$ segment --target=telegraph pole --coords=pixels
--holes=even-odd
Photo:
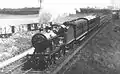
[[[40,4],[39,15],[39,24],[40,28],[43,28],[43,23],[42,25],[40,19],[41,21],[41,16],[42,8],[42,1],[44,0],[38,0],[39,4]]]
[[[38,0],[40,4],[39,14],[39,16],[42,8],[42,6],[41,3],[42,5],[42,0]]]
[[[40,4],[40,10],[42,7],[41,6],[42,0],[39,0]]]
[[[111,4],[114,10],[115,7],[114,4],[114,0],[111,0]]]

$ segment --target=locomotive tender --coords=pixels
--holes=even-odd
[[[42,31],[41,32],[36,34],[33,36],[31,41],[33,46],[35,49],[34,53],[32,55],[28,55],[32,57],[28,59],[31,61],[30,62],[32,66],[30,66],[34,69],[44,70],[49,67],[49,65],[53,64],[54,63],[56,62],[54,61],[60,58],[60,56],[64,56],[67,51],[72,48],[72,44],[82,38],[90,31],[96,27],[100,25],[100,17],[95,15],[91,15],[87,16],[83,18],[79,18],[69,21],[67,21],[62,24],[51,24],[51,26],[50,27],[46,27],[46,29]]]

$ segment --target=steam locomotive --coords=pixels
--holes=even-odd
[[[72,49],[72,44],[73,44],[77,41],[82,38],[90,31],[96,27],[100,25],[100,17],[95,15],[91,15],[87,16],[83,18],[79,18],[69,21],[67,21],[62,24],[52,24],[44,29],[45,30],[40,30],[40,32],[35,34],[32,38],[31,43],[32,41],[32,44],[35,49],[34,53],[31,55],[29,55],[29,63],[33,69],[37,70],[37,69],[41,70],[45,70],[47,68],[62,56],[63,56],[70,50],[68,49]]]

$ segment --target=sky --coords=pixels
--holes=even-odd
[[[44,14],[44,12],[48,12],[48,13],[52,14],[51,21],[55,19],[59,16],[62,15],[62,17],[64,13],[70,14],[70,13],[74,14],[75,12],[75,8],[77,9],[85,7],[93,7],[102,8],[112,5],[112,3],[114,3],[118,5],[120,5],[120,0],[41,0],[43,1],[41,7],[42,5],[42,10],[39,15],[40,16],[42,15],[42,11]],[[40,5],[39,0],[0,0],[0,8],[17,8],[32,7],[39,7]],[[114,6],[116,6],[115,4]]]
[[[39,5],[38,0],[0,0],[0,8],[18,8],[31,7],[38,7]]]
[[[64,6],[66,4],[68,4],[69,7],[69,4],[77,5],[82,7],[89,6],[94,6],[103,7],[111,4],[110,3],[111,0],[44,0],[42,1],[48,5],[55,4],[53,5],[58,4],[62,4]],[[31,7],[38,7],[39,6],[39,2],[38,1],[40,0],[0,0],[0,8],[16,8]],[[119,0],[116,1],[120,2]]]
[[[78,8],[85,7],[89,7],[87,6],[92,7],[96,7],[94,6],[101,8],[102,8],[106,7],[110,5],[110,0],[44,0],[42,4],[43,11],[42,9],[43,13],[46,12],[47,12],[51,14],[52,14],[52,16],[51,21],[55,19],[60,16],[66,16],[70,14],[75,14],[75,9],[81,10]],[[42,12],[39,13],[41,13],[40,16],[42,13]]]

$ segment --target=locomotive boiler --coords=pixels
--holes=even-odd
[[[95,27],[100,25],[100,17],[99,17],[95,15],[90,16],[92,15],[82,18],[78,18],[70,21],[67,21],[62,24],[50,24],[52,25],[48,28],[47,28],[39,33],[38,33],[33,36],[31,41],[33,46],[35,49],[34,53],[33,54],[30,59],[32,66],[33,64],[32,68],[37,69],[44,70],[49,67],[49,65],[53,64],[57,60],[62,56],[63,56],[70,50],[68,49],[72,49],[72,45],[77,41],[82,38],[85,37],[86,34],[91,30],[95,28]]]

